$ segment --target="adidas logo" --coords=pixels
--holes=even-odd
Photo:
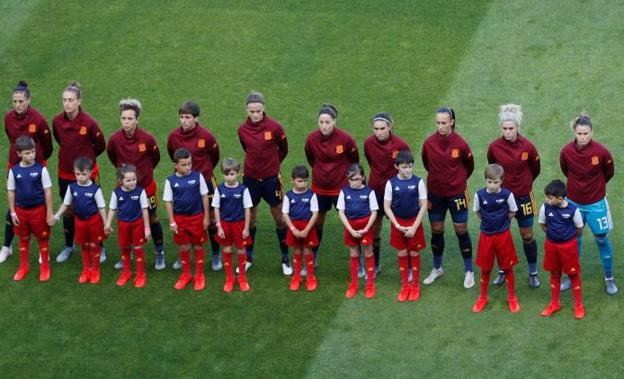
[[[351,198],[351,196],[349,195],[347,195],[346,199],[350,200]]]
[[[18,179],[22,178],[21,174],[17,174],[16,178]]]
[[[221,194],[220,197],[222,198],[226,198],[226,195],[225,194]]]
[[[179,187],[179,185],[180,184],[176,183],[175,182],[174,187],[178,188],[176,187]]]
[[[487,200],[484,200],[483,203],[485,205],[489,204],[488,203]]]
[[[555,215],[551,212],[549,212],[548,216],[551,217],[553,217]]]
[[[395,191],[399,191],[400,189],[399,185],[398,187],[397,185],[394,189]]]
[[[122,195],[120,198],[119,196],[119,201],[124,201],[124,197]]]
[[[294,199],[289,202],[292,204],[296,203],[296,202]]]

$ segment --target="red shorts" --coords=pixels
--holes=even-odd
[[[50,228],[47,223],[47,213],[45,204],[32,208],[24,208],[16,207],[15,211],[19,220],[20,224],[13,227],[14,233],[20,237],[26,238],[33,234],[38,239],[49,239],[50,235]]]
[[[174,244],[181,245],[189,244],[198,245],[202,245],[207,241],[208,237],[206,231],[203,227],[204,213],[200,213],[191,216],[185,215],[174,215],[174,221],[177,223],[178,233],[173,235]]]
[[[145,235],[145,231],[143,219],[139,218],[137,220],[130,222],[119,220],[118,223],[118,245],[121,247],[138,246],[142,245],[146,242]]]
[[[581,272],[578,250],[577,239],[574,238],[566,242],[553,242],[545,239],[544,247],[545,253],[543,266],[545,271],[554,272],[563,272],[569,275],[577,274]]]
[[[508,270],[518,263],[518,259],[514,245],[512,236],[509,229],[506,231],[492,235],[488,235],[481,232],[478,243],[477,257],[475,262],[483,271],[491,271],[493,268],[495,257],[501,270]]]
[[[243,239],[242,234],[245,224],[244,220],[234,222],[230,222],[221,220],[220,225],[224,232],[225,238],[220,238],[216,233],[215,238],[221,246],[234,246],[238,249],[242,249],[251,244],[252,242],[251,235]]]
[[[346,228],[344,228],[344,241],[345,245],[353,247],[360,245],[371,246],[373,241],[372,231],[370,230],[360,238],[356,238],[352,236]],[[355,230],[360,230],[364,228],[368,223],[370,217],[368,216],[363,218],[358,219],[348,220],[351,227]]]
[[[286,245],[292,248],[312,248],[318,246],[319,243],[316,228],[312,227],[308,234],[305,238],[296,238],[290,229],[287,230]],[[301,231],[308,225],[308,221],[298,220],[291,220],[295,228]]]
[[[74,217],[75,223],[75,240],[76,244],[81,245],[88,243],[93,243],[100,244],[105,238],[104,228],[102,218],[98,212],[85,221],[76,216]]]
[[[159,204],[158,200],[157,191],[157,185],[155,181],[153,181],[143,190],[145,190],[148,202],[148,211],[152,213],[153,212],[155,212]]]
[[[390,245],[398,250],[419,251],[426,247],[424,232],[422,224],[418,227],[413,237],[409,238],[405,237],[403,232],[398,230],[392,223],[391,228]],[[406,219],[396,218],[397,223],[402,226],[410,227],[414,222],[416,218]]]

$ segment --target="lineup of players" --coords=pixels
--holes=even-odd
[[[246,98],[247,117],[237,130],[245,155],[242,170],[234,159],[221,159],[217,137],[199,123],[200,107],[189,100],[179,107],[180,124],[168,135],[167,150],[177,172],[166,180],[163,198],[180,257],[173,266],[183,272],[175,288],[183,288],[193,280],[195,289],[204,288],[203,264],[205,242],[211,242],[212,270],[226,269],[226,288],[233,289],[232,248],[236,247],[240,288],[250,289],[245,274],[253,264],[257,209],[263,199],[269,204],[281,253],[281,267],[284,275],[293,275],[291,289],[298,289],[303,276],[308,276],[305,287],[314,290],[319,284],[313,272],[327,213],[334,205],[345,227],[345,244],[350,247],[352,280],[346,297],[356,296],[358,278],[366,276],[366,297],[375,297],[374,276],[380,272],[381,231],[384,214],[391,222],[391,245],[397,249],[402,281],[400,301],[419,298],[420,251],[426,246],[421,224],[426,210],[431,228],[430,244],[433,255],[433,269],[422,283],[429,285],[445,274],[442,267],[445,244],[445,216],[449,212],[465,269],[464,288],[474,287],[473,244],[468,229],[470,198],[466,182],[474,170],[474,159],[468,143],[456,130],[456,111],[445,106],[435,110],[435,131],[423,142],[421,159],[428,176],[423,181],[412,173],[414,164],[409,145],[394,133],[392,116],[384,111],[371,118],[372,135],[364,141],[364,155],[371,169],[368,182],[359,163],[360,155],[357,143],[349,133],[337,127],[338,109],[326,103],[318,111],[318,129],[308,135],[303,149],[312,173],[309,188],[307,169],[299,165],[292,175],[293,189],[284,197],[280,167],[290,148],[283,126],[265,113],[265,99],[260,92],[250,92]],[[145,285],[142,248],[148,238],[154,241],[156,271],[165,268],[163,229],[157,217],[158,192],[153,173],[162,158],[155,138],[139,125],[142,108],[138,99],[125,99],[120,101],[120,129],[111,135],[107,142],[98,123],[81,107],[82,91],[78,83],[72,82],[62,91],[63,111],[54,117],[51,131],[45,119],[32,105],[28,84],[20,80],[12,92],[13,109],[5,114],[5,128],[9,141],[9,209],[0,263],[12,254],[11,242],[16,231],[22,256],[31,231],[41,243],[42,276],[49,279],[49,230],[45,229],[62,217],[65,245],[55,260],[64,262],[73,254],[75,244],[81,249],[86,271],[94,271],[105,258],[102,241],[112,230],[112,218],[100,213],[99,167],[96,159],[105,151],[118,172],[118,187],[112,195],[110,210],[116,211],[120,223],[134,223],[126,238],[120,238],[121,259],[116,265],[125,277],[117,283],[128,282],[132,256],[141,270],[140,287]],[[519,105],[505,104],[498,113],[501,136],[488,145],[487,160],[502,171],[485,171],[486,183],[497,178],[501,187],[475,194],[474,209],[482,220],[481,237],[504,232],[501,227],[510,223],[502,219],[484,226],[488,207],[478,203],[494,193],[509,192],[507,216],[512,214],[517,221],[528,266],[528,286],[539,287],[537,245],[533,232],[536,207],[532,184],[540,173],[540,158],[535,145],[520,133],[522,111]],[[593,126],[590,117],[583,113],[571,123],[574,138],[560,153],[561,172],[567,177],[567,192],[563,201],[579,210],[583,225],[588,223],[601,255],[607,294],[618,293],[612,271],[612,248],[607,234],[612,228],[605,187],[614,174],[614,164],[609,150],[592,138]],[[49,173],[45,164],[53,152],[52,137],[59,146],[57,175],[60,195],[63,201],[62,211],[52,216]],[[81,215],[80,189],[95,185],[87,193],[93,201],[86,219],[100,217],[102,232],[85,242],[85,220]],[[40,178],[37,205],[16,178],[16,172],[31,166],[36,168],[31,178]],[[513,269],[504,258],[493,285],[507,283],[513,300]],[[44,223],[29,230],[23,222],[34,218],[21,212],[41,207]],[[481,284],[489,282],[490,267],[481,265],[481,238],[476,263],[482,268]],[[133,190],[138,193],[130,197],[139,202],[126,209],[120,199]],[[191,246],[196,256],[196,279],[189,272]],[[220,161],[225,183],[217,186],[214,173]],[[180,192],[176,189],[187,186],[186,176],[198,174],[190,189]],[[202,216],[199,230],[193,230],[195,221],[180,216]],[[574,284],[573,275],[560,283],[562,291]],[[192,210],[181,206],[194,190]],[[404,199],[393,199],[393,184]],[[403,182],[416,179],[406,190],[401,192]],[[83,281],[99,281],[99,273]],[[580,252],[581,234],[574,238]],[[289,247],[294,248],[293,263],[289,257]],[[191,229],[180,232],[182,223]],[[496,243],[487,249],[497,252]],[[236,177],[244,172],[241,184]]]

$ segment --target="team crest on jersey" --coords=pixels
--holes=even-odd
[[[38,177],[39,175],[39,173],[37,172],[31,172],[30,175],[32,177]]]
[[[199,139],[197,142],[197,147],[200,148],[204,148],[205,146],[205,139]]]
[[[399,152],[398,150],[394,150],[393,152],[392,150],[392,159],[396,159],[397,156]]]
[[[34,123],[32,123],[28,125],[28,132],[31,133],[35,133],[37,130],[37,125]]]
[[[567,219],[571,217],[571,214],[567,213],[562,213],[561,216],[565,219]]]
[[[361,195],[359,196],[361,200],[362,198],[363,200],[368,198],[368,195]]]
[[[597,156],[592,156],[591,161],[592,165],[599,165],[599,157]]]
[[[139,200],[140,196],[138,195],[132,195],[131,198],[131,200]]]
[[[146,145],[143,143],[142,143],[138,145],[138,148],[139,152],[145,152],[146,150]]]
[[[344,151],[344,146],[340,144],[336,146],[336,153],[338,154],[342,154]]]
[[[408,188],[410,190],[414,190],[416,187],[416,185],[409,185]]]
[[[505,199],[496,199],[496,203],[499,204],[501,204],[505,202]]]
[[[459,149],[452,149],[451,153],[451,157],[454,158],[458,158],[459,156]]]
[[[87,130],[86,126],[81,126],[79,130],[79,134],[81,135],[85,135],[87,134]]]
[[[239,199],[237,198],[241,198],[242,195],[238,193],[235,193],[233,196],[233,197]]]
[[[272,140],[273,136],[272,137],[272,132],[270,131],[265,131],[264,134],[264,140],[268,141],[271,140]]]
[[[522,152],[521,156],[521,160],[524,161],[528,160],[528,152]]]
[[[196,180],[189,180],[188,183],[190,185],[194,185],[196,182]]]
[[[308,198],[303,198],[301,199],[302,203],[309,203],[310,199]]]

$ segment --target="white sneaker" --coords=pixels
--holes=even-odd
[[[436,279],[444,275],[444,272],[442,268],[438,269],[434,268],[431,272],[423,281],[424,284],[429,285],[433,283]]]
[[[182,266],[181,261],[181,260],[177,259],[179,260],[177,260],[173,263],[172,268],[175,270],[180,270]]]
[[[166,268],[165,255],[165,254],[164,250],[160,252],[156,252],[155,257],[155,270],[160,271]]]
[[[251,267],[252,267],[253,263],[248,261],[246,263],[245,272],[248,272]],[[239,274],[239,270],[237,266],[236,270],[236,274]]]
[[[73,252],[73,247],[69,247],[65,246],[59,254],[56,259],[57,262],[60,263],[67,261]]]
[[[211,267],[213,271],[220,271],[222,268],[223,267],[222,262],[219,255],[218,254],[216,255],[212,255],[212,267]]]
[[[464,286],[467,290],[468,289],[473,287],[475,283],[474,278],[474,272],[472,271],[468,271],[465,273]]]
[[[293,270],[289,263],[283,263],[281,264],[282,268],[283,275],[288,276],[292,275],[293,274]]]
[[[366,271],[364,267],[364,265],[360,264],[358,270],[358,278],[364,278],[366,275]]]
[[[12,255],[12,248],[11,246],[7,247],[8,246],[3,246],[0,251],[0,263],[2,263],[6,261],[8,257]]]
[[[301,271],[301,276],[303,277],[307,277],[307,268],[304,266]]]
[[[120,260],[116,262],[114,266],[114,269],[119,270],[121,270],[123,268],[123,264],[122,260]]]
[[[105,247],[102,246],[101,248],[100,255],[100,264],[104,263],[105,262],[107,258],[106,255],[106,251]]]

